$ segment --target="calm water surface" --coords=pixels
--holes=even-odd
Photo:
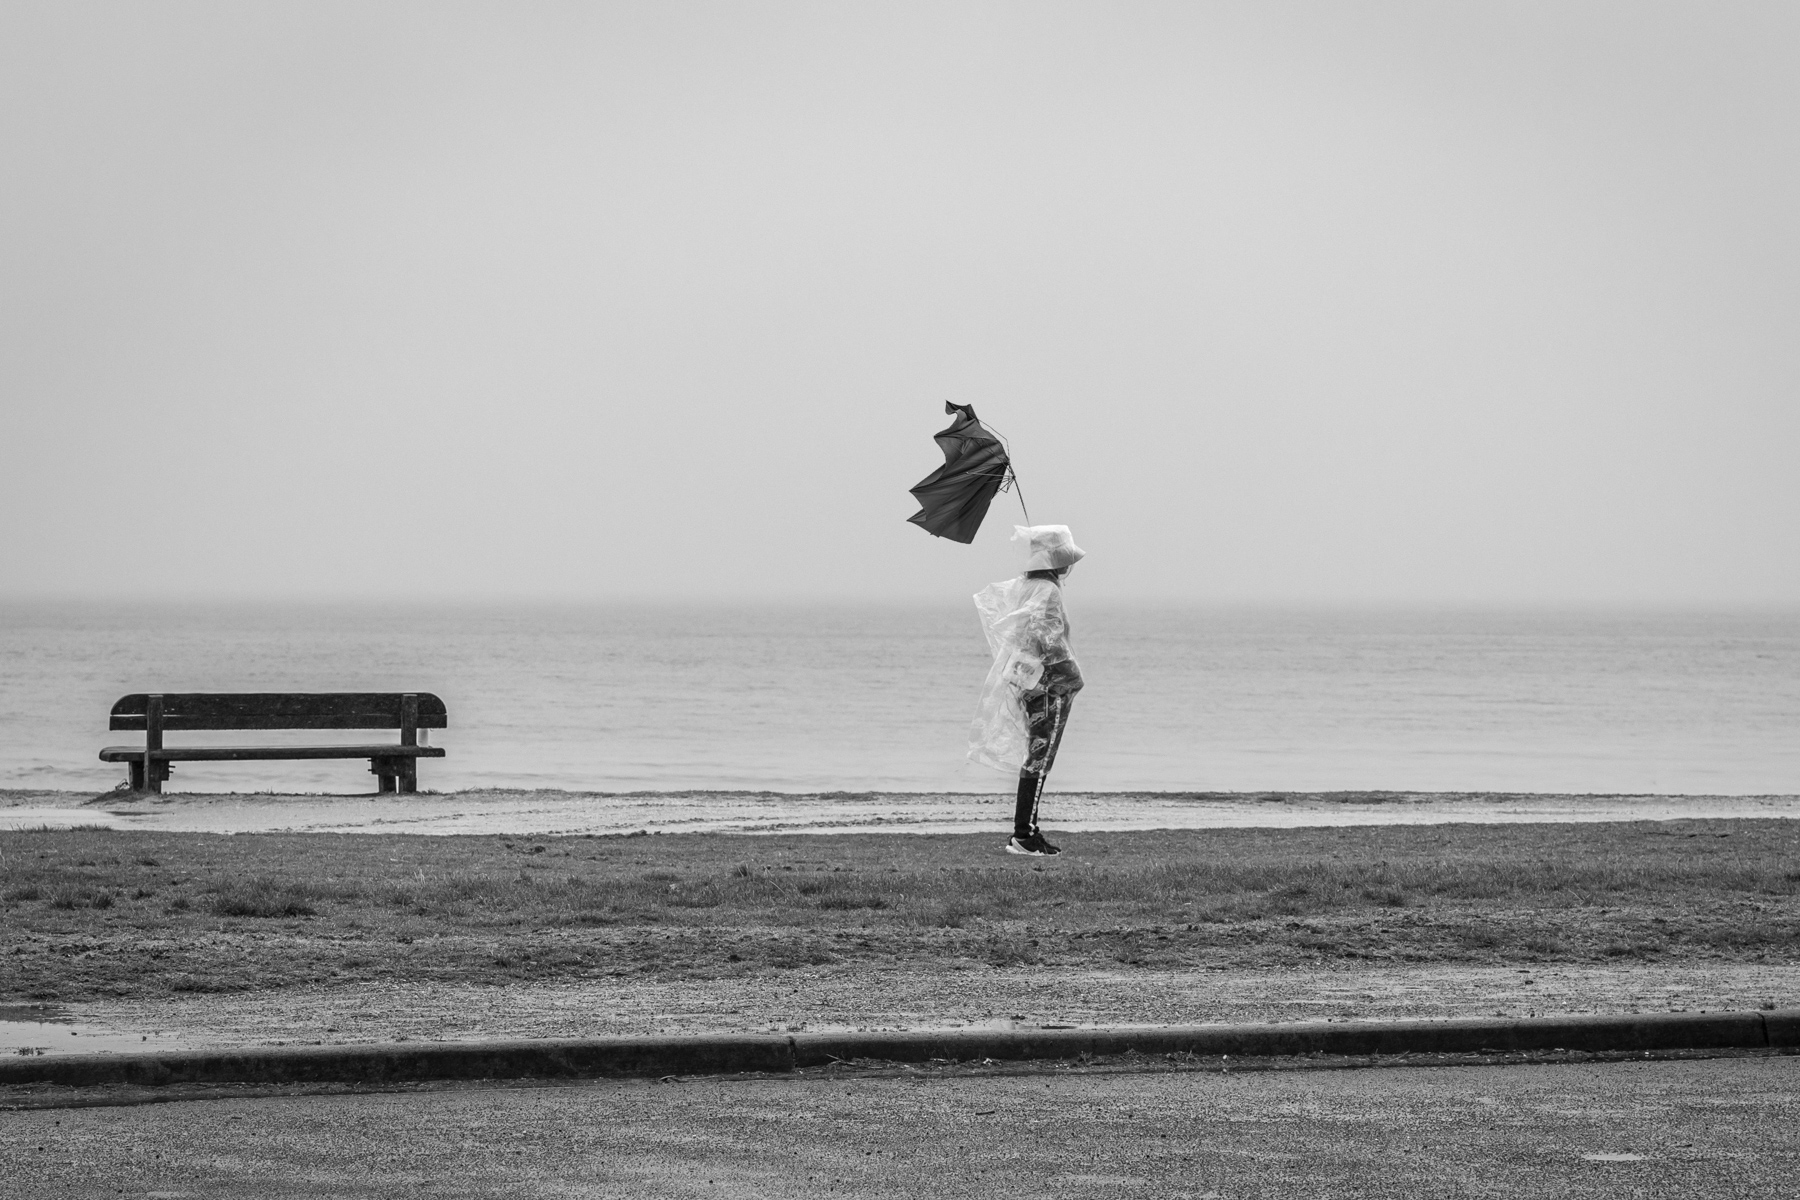
[[[421,766],[426,788],[547,787],[579,789],[1002,790],[1004,778],[962,761],[965,731],[987,658],[972,606],[482,608],[10,606],[0,608],[0,786],[105,790],[123,771],[95,760],[100,747],[142,738],[106,732],[106,713],[119,694],[150,690],[431,690],[446,699],[452,727],[433,736],[450,754]],[[1089,684],[1077,703],[1056,778],[1059,788],[1109,790],[1473,790],[1700,793],[1800,792],[1800,613],[1679,614],[1347,612],[1261,612],[1085,605],[1071,588],[1078,652]],[[371,790],[366,762],[178,764],[172,790]],[[171,741],[280,740],[261,734],[171,735]]]

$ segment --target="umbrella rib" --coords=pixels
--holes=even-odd
[[[1031,522],[1027,505],[1023,496],[1022,486],[1019,482],[1016,471],[1012,466],[1012,459],[1010,447],[1010,440],[989,421],[982,421],[981,424],[998,438],[1001,443],[1006,456],[1007,466],[1005,475],[1010,477],[1010,483],[1020,503],[1027,525]],[[1006,483],[1003,482],[1001,490],[1006,490]]]

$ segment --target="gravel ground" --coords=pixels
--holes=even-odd
[[[1334,1019],[1429,1018],[1754,1009],[1800,1005],[1800,966],[1735,964],[1592,967],[1545,964],[1531,967],[1356,967],[1247,973],[1192,971],[1059,972],[1035,968],[975,968],[938,974],[864,967],[848,970],[820,968],[740,980],[599,979],[564,983],[497,986],[367,986],[350,989],[295,989],[231,995],[200,994],[141,1001],[98,1001],[62,1006],[62,1016],[96,1028],[156,1031],[158,1047],[746,1031],[923,1028],[979,1024],[1185,1024]]]

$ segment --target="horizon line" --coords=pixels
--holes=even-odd
[[[854,605],[888,609],[967,603],[967,596],[920,592],[897,596],[847,592],[820,596],[751,592],[721,600],[687,593],[542,594],[314,593],[156,593],[126,597],[82,591],[0,592],[0,606],[18,608],[69,605],[91,608],[353,608],[392,609],[421,605],[439,609],[561,609],[673,605],[685,608],[815,608]],[[1358,611],[1600,613],[1800,613],[1800,597],[1788,598],[1405,597],[1185,596],[1177,594],[1086,594],[1071,598],[1078,606],[1179,608],[1224,611],[1354,612]]]

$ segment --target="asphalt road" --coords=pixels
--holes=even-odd
[[[329,1197],[500,1196],[541,1197],[1220,1197],[1794,1197],[1800,1194],[1800,1057],[1684,1061],[1217,1073],[1003,1073],[836,1074],[524,1088],[456,1088],[403,1093],[215,1099],[134,1106],[0,1112],[0,1197]]]

